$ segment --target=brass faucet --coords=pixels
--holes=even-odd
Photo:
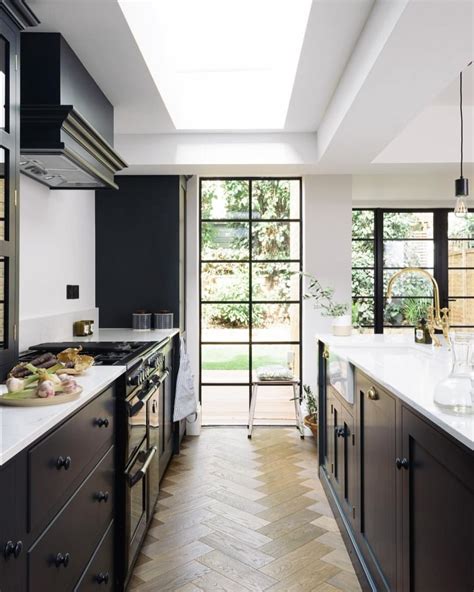
[[[449,307],[440,308],[440,302],[439,287],[435,278],[427,271],[421,268],[415,267],[408,267],[400,270],[393,275],[389,280],[387,288],[386,299],[387,303],[391,302],[394,282],[402,275],[406,273],[417,273],[422,275],[428,279],[431,283],[433,288],[433,305],[429,306],[428,311],[427,326],[431,337],[435,346],[440,348],[441,342],[435,333],[435,329],[442,330],[446,342],[449,347]]]

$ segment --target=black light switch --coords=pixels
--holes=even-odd
[[[67,285],[66,288],[66,298],[69,299],[79,299],[79,285]]]

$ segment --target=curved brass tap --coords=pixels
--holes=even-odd
[[[448,345],[449,345],[449,308],[440,308],[440,300],[439,287],[437,281],[429,272],[424,269],[416,267],[408,267],[400,270],[393,275],[388,281],[386,297],[387,302],[391,301],[394,282],[402,275],[406,273],[416,273],[424,276],[431,282],[433,289],[433,304],[428,309],[427,325],[434,344],[437,347],[441,346],[441,342],[435,333],[435,329],[441,329]]]

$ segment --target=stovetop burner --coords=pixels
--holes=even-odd
[[[41,353],[50,352],[56,354],[68,348],[75,348],[82,346],[82,353],[94,357],[95,365],[125,365],[143,352],[150,348],[155,342],[101,342],[85,341],[83,342],[64,342],[44,343],[33,346],[20,357],[21,361],[29,361]]]

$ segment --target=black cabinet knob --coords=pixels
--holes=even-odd
[[[57,459],[56,464],[56,468],[59,470],[63,468],[67,470],[70,468],[72,460],[70,456],[62,457],[64,456],[59,456]]]
[[[55,560],[55,564],[58,568],[62,565],[65,567],[67,567],[69,563],[70,558],[70,554],[68,553],[63,554],[59,552],[56,556]]]
[[[102,492],[104,491],[99,491],[96,496],[97,501],[102,502],[102,501],[107,502],[109,498],[109,493],[108,491]]]
[[[345,428],[343,427],[336,427],[335,429],[335,433],[337,437],[345,437],[346,433]]]
[[[4,552],[3,552],[5,559],[13,555],[17,559],[21,553],[23,548],[23,544],[22,541],[18,541],[15,543],[10,540],[5,544],[4,548]]]
[[[101,584],[103,583],[107,585],[109,581],[109,573],[107,572],[104,573],[100,572],[96,577],[96,579],[97,583]]]
[[[408,469],[409,467],[409,463],[408,459],[405,458],[401,459],[397,457],[396,460],[396,465],[397,469],[402,469],[400,468]]]
[[[109,419],[107,418],[99,418],[96,420],[96,424],[99,428],[104,427],[106,427],[106,429],[109,425]]]

